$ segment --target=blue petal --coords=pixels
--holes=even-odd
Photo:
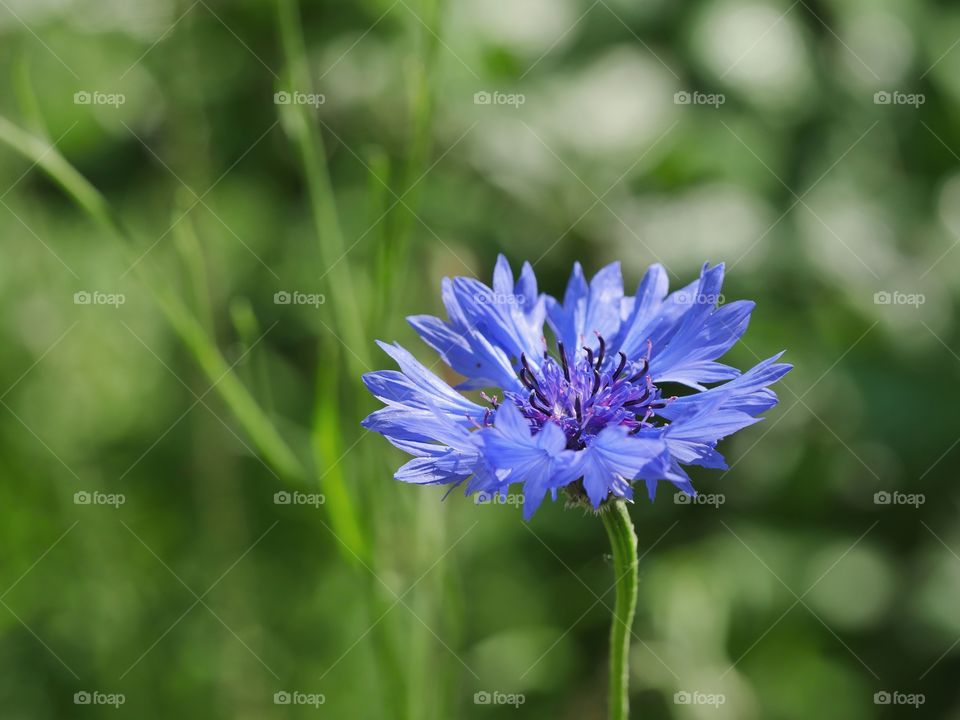
[[[451,368],[467,378],[461,389],[476,389],[493,386],[519,391],[523,389],[507,352],[489,338],[476,326],[476,322],[461,306],[451,280],[445,278],[442,283],[442,297],[449,319],[448,323],[430,316],[414,316],[407,319],[426,342],[438,352]]]
[[[711,312],[712,306],[705,311],[701,309],[693,310],[685,317],[682,326],[661,353],[653,357],[650,371],[655,382],[678,382],[702,390],[704,383],[737,376],[737,372],[718,375],[718,368],[710,363],[725,354],[745,332],[755,303],[748,301],[738,301],[723,306]],[[702,377],[698,375],[698,371],[706,371]]]
[[[562,305],[552,298],[547,298],[547,315],[552,328],[570,352],[584,344],[594,349],[598,347],[597,332],[609,341],[619,333],[621,322],[621,306],[624,296],[620,264],[616,262],[601,269],[594,277],[588,287],[581,265],[576,262],[565,293]]]
[[[702,407],[692,415],[674,420],[662,433],[674,458],[683,464],[693,464],[716,469],[725,469],[726,465],[721,455],[715,451],[716,444],[723,438],[761,420],[738,410],[724,408],[718,405]]]
[[[395,479],[405,482],[419,484],[447,484],[460,482],[472,475],[475,471],[477,462],[477,453],[470,454],[453,448],[433,445],[428,454],[413,458],[401,467],[394,475]]]
[[[537,435],[532,435],[527,421],[512,403],[504,403],[498,409],[493,427],[484,429],[477,434],[481,437],[484,459],[498,480],[501,490],[513,483],[522,483],[524,498],[524,518],[529,519],[541,503],[547,492],[572,482],[578,476],[573,466],[574,452],[566,449],[566,438],[561,429],[553,423],[547,423]]]
[[[620,348],[630,358],[645,356],[649,345],[653,348],[654,354],[658,354],[681,327],[681,322],[692,307],[691,299],[697,297],[699,289],[703,282],[703,273],[707,272],[706,266],[701,274],[701,278],[668,295],[661,301],[662,295],[666,290],[667,277],[659,265],[653,265],[648,272],[641,286],[647,299],[644,304],[635,304],[634,315],[628,320],[622,333]],[[645,287],[649,277],[649,288]]]
[[[479,380],[478,388],[496,384],[503,369],[497,360],[485,357],[474,349],[467,338],[441,319],[430,315],[407,316],[408,322],[425,342],[434,349],[445,363],[459,374]]]
[[[792,365],[775,362],[782,356],[782,352],[761,362],[745,373],[726,383],[697,394],[681,397],[661,410],[659,414],[670,421],[697,412],[706,407],[715,407],[740,411],[752,416],[756,416],[774,406],[777,401],[777,395],[767,387],[776,382],[792,369]]]
[[[539,302],[543,312],[543,298],[539,295],[536,277],[530,262],[525,262],[522,267],[521,274],[515,286],[515,294],[522,299],[521,306],[526,314],[533,312]],[[543,319],[541,316],[540,329],[542,334],[542,327]]]
[[[546,298],[537,293],[536,279],[529,264],[524,265],[520,280],[514,285],[512,272],[506,259],[501,255],[497,260],[492,288],[472,278],[459,277],[442,281],[442,296],[449,322],[430,316],[414,316],[407,319],[426,342],[433,347],[452,368],[467,378],[460,388],[473,389],[495,386],[508,390],[522,391],[522,384],[515,374],[520,354],[526,354],[531,363],[537,363],[543,349],[542,340],[546,308]]]
[[[397,362],[402,372],[382,371],[365,374],[363,379],[368,388],[375,396],[387,403],[397,403],[419,409],[434,407],[449,415],[462,419],[468,417],[479,420],[483,415],[485,409],[455,391],[398,344],[391,345],[378,341],[378,345]]]
[[[501,254],[498,258],[494,274],[493,288],[496,300],[501,301],[496,304],[501,318],[512,329],[512,333],[517,339],[517,346],[528,355],[530,360],[537,360],[542,350],[543,326],[546,314],[545,297],[538,294],[536,278],[531,265],[524,262],[519,281],[514,285],[512,270],[506,258]]]
[[[657,316],[668,290],[668,278],[665,269],[659,263],[650,266],[638,286],[631,311],[622,327],[619,347],[629,357],[636,357],[645,352],[644,345],[647,339],[647,329]]]
[[[638,479],[658,479],[668,470],[669,456],[666,443],[660,439],[631,436],[627,427],[613,426],[604,429],[592,440],[586,449],[577,453],[577,469],[583,475],[584,488],[593,506],[598,507],[611,493],[617,497],[632,499],[631,482]]]

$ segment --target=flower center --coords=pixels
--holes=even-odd
[[[647,356],[637,361],[630,361],[622,351],[613,357],[606,356],[606,341],[598,334],[599,348],[596,353],[587,347],[570,355],[561,342],[557,345],[557,359],[545,352],[538,369],[533,367],[526,356],[522,355],[518,376],[528,392],[524,394],[511,392],[504,393],[531,423],[536,434],[548,421],[556,424],[565,432],[568,449],[583,449],[589,439],[609,425],[624,425],[634,434],[647,427],[654,427],[655,413],[674,398],[663,398],[648,373],[652,348],[649,342]],[[488,398],[495,412],[497,400]]]

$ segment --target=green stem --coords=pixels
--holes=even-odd
[[[318,128],[318,123],[307,105],[292,104],[278,107],[288,133],[299,150],[322,260],[325,267],[324,278],[329,285],[333,296],[331,304],[339,342],[347,348],[346,360],[354,377],[370,370],[369,341],[365,334],[360,306],[361,293],[357,292],[350,247],[346,247],[329,169],[323,137]],[[301,20],[298,0],[280,0],[277,6],[280,37],[289,89],[308,93],[313,88]]]
[[[600,513],[612,548],[616,586],[616,598],[610,636],[610,667],[608,720],[629,720],[629,641],[637,600],[638,576],[637,539],[626,505],[622,500],[610,504]]]

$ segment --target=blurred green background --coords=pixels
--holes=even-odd
[[[399,340],[430,365],[436,360],[402,320],[407,314],[440,313],[439,282],[447,274],[490,278],[496,253],[534,262],[542,291],[560,294],[575,259],[591,272],[619,258],[631,292],[649,263],[663,262],[675,288],[693,279],[704,261],[727,261],[726,297],[758,300],[751,328],[728,358],[742,368],[785,348],[796,368],[777,389],[782,401],[766,420],[723,444],[731,470],[693,474],[711,504],[681,505],[668,490],[631,508],[643,552],[632,656],[634,718],[843,719],[886,717],[960,718],[960,651],[957,409],[960,341],[953,315],[960,284],[960,8],[941,2],[708,0],[690,3],[612,0],[365,0],[351,4],[197,0],[0,0],[0,301],[0,479],[0,702],[3,718],[603,718],[612,573],[599,520],[549,503],[526,525],[514,506],[479,505],[442,489],[401,486],[390,478],[403,456],[358,423],[377,404],[358,383],[361,372],[391,365],[372,340]]]

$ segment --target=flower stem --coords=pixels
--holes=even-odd
[[[629,641],[637,600],[638,576],[637,539],[626,505],[622,500],[611,503],[600,513],[611,544],[616,582],[616,597],[610,635],[610,674],[609,678],[608,715],[609,720],[629,720]]]

